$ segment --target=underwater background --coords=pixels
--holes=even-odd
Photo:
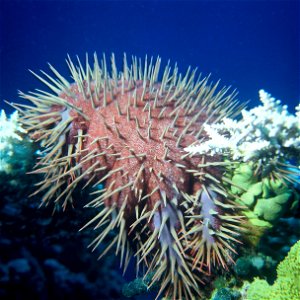
[[[77,55],[83,60],[87,52],[91,55],[96,51],[100,56],[104,51],[108,57],[114,51],[117,62],[121,63],[125,51],[128,57],[135,55],[139,57],[161,55],[163,66],[170,59],[173,64],[177,62],[181,70],[186,70],[188,66],[197,67],[204,75],[211,74],[214,81],[221,79],[223,85],[231,85],[238,90],[240,100],[254,102],[258,100],[257,91],[262,87],[286,103],[296,103],[300,100],[299,75],[299,1],[243,1],[95,1],[56,1],[0,0],[0,98],[12,101],[17,98],[17,90],[27,91],[38,87],[37,82],[26,70],[30,69],[36,71],[40,69],[46,70],[48,62],[55,66],[62,74],[68,74],[65,60],[67,53],[73,58]]]
[[[213,81],[221,80],[221,85],[230,85],[239,91],[238,98],[242,101],[249,101],[249,108],[259,104],[258,90],[264,89],[287,105],[292,114],[300,99],[300,1],[243,1],[96,1],[58,1],[0,0],[0,110],[5,109],[7,116],[15,110],[3,101],[22,102],[18,97],[18,90],[25,92],[40,88],[44,85],[27,71],[48,71],[48,61],[63,75],[69,78],[69,72],[65,60],[69,54],[74,61],[77,54],[83,62],[87,52],[91,58],[95,51],[100,57],[104,52],[109,59],[111,52],[115,54],[117,65],[121,68],[124,51],[130,58],[132,54],[140,58],[161,56],[163,67],[170,59],[171,65],[177,62],[179,69],[184,73],[189,66],[196,68],[204,75],[210,74]],[[113,254],[96,261],[101,249],[92,254],[87,247],[95,233],[90,229],[77,233],[78,229],[93,215],[79,210],[55,213],[52,217],[52,208],[40,208],[39,196],[27,198],[37,180],[21,171],[30,169],[32,162],[18,166],[9,183],[6,177],[0,177],[0,274],[0,299],[122,299],[155,299],[155,293],[138,295],[136,287],[130,298],[130,288],[125,285],[134,279],[133,264],[124,277],[118,267],[119,261]],[[234,272],[244,281],[266,273],[271,282],[276,278],[276,266],[300,237],[299,209],[292,215],[288,215],[278,222],[264,245],[260,245],[259,255],[251,258],[247,253]],[[25,145],[18,150],[24,155],[35,156]],[[221,296],[213,299],[242,299],[226,293],[226,298]]]

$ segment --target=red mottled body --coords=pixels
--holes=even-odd
[[[158,96],[147,91],[150,82],[146,83],[146,93],[141,81],[137,81],[135,87],[128,87],[128,82],[124,82],[123,92],[120,80],[113,91],[112,95],[107,96],[105,107],[102,100],[97,102],[93,107],[90,100],[89,103],[78,90],[77,85],[73,84],[70,90],[76,95],[71,97],[63,93],[59,96],[75,106],[81,108],[83,114],[89,117],[88,122],[77,112],[71,109],[69,115],[73,118],[71,125],[69,137],[70,143],[76,143],[76,137],[80,128],[85,136],[82,144],[83,156],[87,153],[95,153],[95,158],[81,164],[83,172],[87,170],[97,161],[99,166],[107,168],[97,174],[98,180],[106,175],[107,171],[121,169],[107,179],[105,186],[112,190],[131,182],[135,182],[134,187],[137,192],[128,187],[120,192],[113,195],[106,200],[106,205],[110,205],[115,201],[120,208],[126,196],[128,197],[127,213],[132,214],[140,196],[150,195],[147,201],[149,210],[153,209],[155,203],[162,199],[160,191],[165,191],[167,199],[171,199],[177,195],[174,186],[181,190],[192,194],[194,178],[192,173],[187,173],[185,169],[197,170],[197,166],[202,160],[198,157],[181,159],[185,153],[182,149],[197,141],[196,136],[205,120],[209,117],[204,109],[193,124],[188,125],[198,112],[194,110],[188,114],[183,107],[176,110],[175,102],[165,103],[165,92]],[[154,88],[159,91],[161,84],[156,84]],[[210,157],[209,161],[216,161],[214,157]],[[98,155],[104,151],[106,155]],[[97,99],[104,98],[101,94]],[[79,162],[83,158],[76,158]],[[92,175],[86,175],[87,179]],[[137,178],[138,171],[140,174]]]

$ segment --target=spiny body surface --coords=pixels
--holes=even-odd
[[[117,71],[114,55],[108,72],[105,56],[99,64],[95,54],[93,69],[87,61],[84,68],[78,59],[77,68],[71,60],[67,61],[74,83],[71,84],[50,65],[54,78],[42,71],[44,78],[34,73],[51,91],[38,91],[20,95],[34,105],[11,104],[22,113],[22,123],[33,139],[41,142],[44,150],[34,172],[45,175],[37,192],[44,192],[43,202],[48,203],[51,199],[65,207],[72,202],[72,194],[78,184],[83,182],[85,186],[104,184],[104,188],[94,194],[93,199],[89,205],[98,208],[99,212],[86,226],[94,223],[99,234],[92,244],[95,249],[113,229],[117,234],[102,254],[115,246],[125,270],[132,255],[136,255],[137,267],[146,266],[147,272],[154,272],[151,285],[159,280],[161,288],[159,292],[172,299],[192,299],[201,294],[200,286],[215,269],[227,269],[238,242],[240,216],[222,185],[225,164],[218,156],[188,155],[183,149],[191,144],[208,139],[202,125],[214,123],[238,110],[237,103],[234,99],[235,93],[228,94],[228,88],[217,90],[218,84],[208,85],[208,78],[194,80],[196,71],[189,70],[183,77],[175,66],[172,70],[168,63],[159,81],[160,58],[146,62],[134,58],[129,66],[124,55],[123,72]]]

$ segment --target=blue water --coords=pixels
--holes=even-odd
[[[165,65],[169,58],[173,63],[177,62],[181,71],[185,72],[189,65],[196,68],[205,75],[211,73],[214,81],[221,79],[223,85],[231,85],[239,91],[239,100],[244,101],[251,100],[249,106],[259,105],[258,90],[262,88],[289,106],[291,112],[300,99],[300,23],[300,8],[299,1],[242,1],[74,1],[58,1],[0,0],[0,107],[12,112],[12,109],[1,100],[18,101],[17,90],[26,92],[44,86],[28,72],[28,68],[37,72],[41,69],[48,71],[47,61],[51,63],[65,76],[69,76],[65,60],[68,53],[74,60],[77,54],[84,61],[86,52],[92,56],[95,50],[100,57],[104,51],[108,57],[113,51],[120,66],[125,51],[128,57],[135,55],[139,57],[160,55]],[[147,297],[152,300],[153,295]]]
[[[239,99],[243,101],[251,99],[251,105],[258,105],[258,90],[262,88],[289,105],[291,111],[300,99],[299,74],[299,1],[133,1],[30,1],[0,0],[0,107],[6,106],[1,100],[17,101],[17,90],[27,91],[42,86],[27,70],[47,70],[47,62],[53,64],[59,71],[68,76],[65,59],[68,52],[73,58],[77,53],[83,60],[86,52],[92,54],[96,50],[100,56],[103,51],[108,55],[113,51],[118,61],[122,61],[123,52],[143,57],[147,54],[155,56],[160,55],[165,64],[169,58],[173,63],[177,62],[183,73],[189,65],[197,68],[204,74],[212,73],[212,79],[215,81],[221,78],[224,85],[231,85],[239,91]]]

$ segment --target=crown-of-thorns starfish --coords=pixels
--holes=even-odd
[[[26,94],[20,92],[21,97],[31,101],[31,105],[11,104],[21,112],[23,125],[33,140],[40,141],[44,149],[34,172],[45,176],[36,192],[44,192],[43,203],[48,203],[51,199],[65,207],[72,202],[72,194],[79,182],[84,182],[85,186],[96,186],[103,182],[105,188],[97,192],[89,205],[99,209],[99,213],[85,226],[94,223],[99,235],[91,244],[95,249],[113,229],[117,233],[102,255],[114,246],[120,257],[125,270],[131,256],[136,255],[137,269],[141,265],[146,266],[147,272],[154,272],[151,285],[159,280],[161,288],[158,293],[174,299],[193,299],[201,293],[199,287],[212,269],[227,268],[235,250],[241,217],[237,215],[237,207],[229,200],[229,196],[222,184],[225,164],[218,156],[188,155],[183,149],[193,143],[208,139],[202,124],[217,122],[224,117],[232,116],[241,110],[235,98],[235,91],[229,95],[227,86],[218,90],[218,84],[208,84],[208,78],[195,78],[196,72],[189,68],[185,76],[179,73],[176,65],[172,69],[168,63],[160,77],[159,73],[161,58],[142,61],[133,56],[131,66],[124,55],[123,72],[118,72],[113,54],[109,72],[104,55],[100,65],[95,53],[93,67],[88,63],[88,56],[84,67],[78,59],[78,66],[74,65],[69,57],[67,61],[74,83],[70,83],[50,64],[54,77],[42,71],[43,77],[31,72],[48,87],[50,91],[37,90]]]

